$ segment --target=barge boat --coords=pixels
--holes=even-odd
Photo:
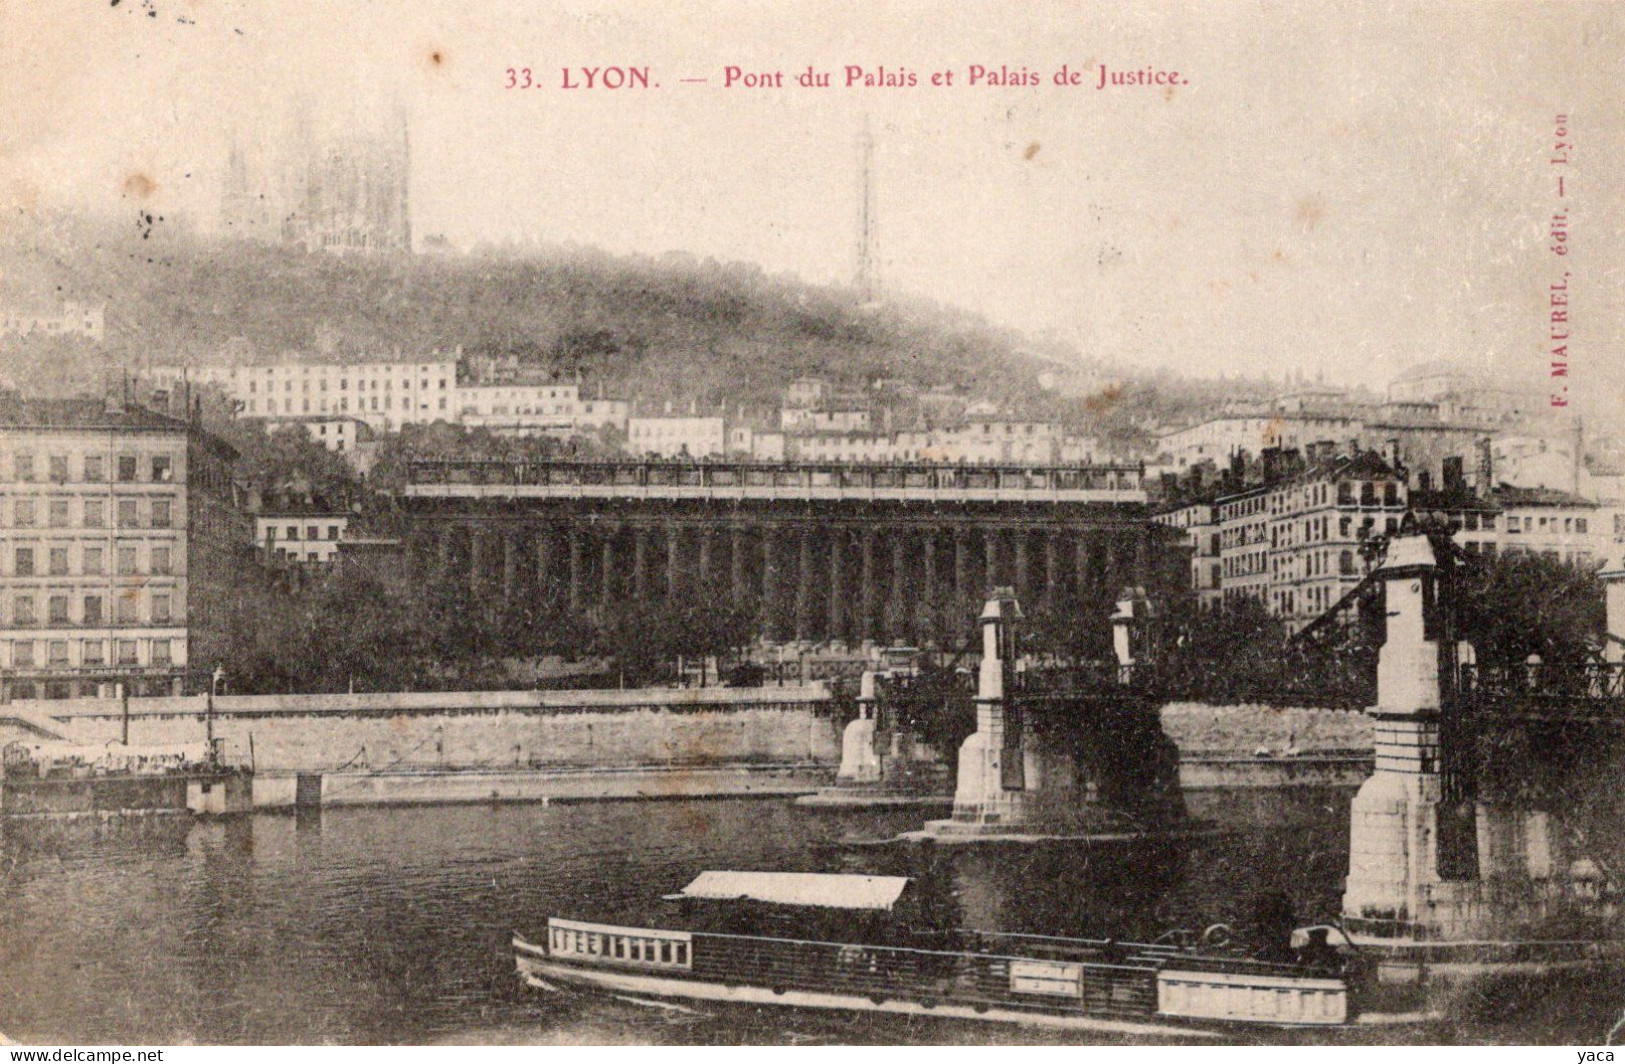
[[[515,934],[512,941],[519,976],[532,987],[548,991],[587,988],[625,996],[925,1015],[1157,1036],[1217,1035],[1225,1026],[1338,1027],[1354,1021],[1353,972],[1321,935],[1290,959],[1268,961],[1226,948],[1201,946],[1180,935],[1146,943],[971,931],[923,931],[898,918],[910,878],[832,874],[706,871],[666,901],[676,902],[683,917],[680,929],[552,917],[538,942]]]

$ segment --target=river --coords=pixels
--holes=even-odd
[[[1051,1042],[1068,1036],[986,1024],[745,1009],[665,1011],[594,997],[561,999],[520,988],[508,950],[509,932],[539,933],[549,913],[636,916],[705,868],[858,871],[922,876],[955,901],[967,927],[1139,937],[1174,926],[1244,925],[1259,891],[1283,891],[1303,922],[1335,914],[1347,857],[1349,790],[1208,791],[1191,797],[1191,811],[1218,829],[1197,841],[1164,845],[935,848],[847,845],[918,826],[919,810],[843,812],[804,809],[782,800],[363,808],[196,823],[168,819],[80,825],[7,824],[0,854],[0,1032],[26,1042],[155,1044],[230,1043],[473,1043]],[[1625,1001],[1625,979],[1593,979],[1551,985],[1503,984],[1451,1005],[1447,1023],[1312,1035],[1279,1033],[1260,1036],[1279,1041],[1598,1043]]]

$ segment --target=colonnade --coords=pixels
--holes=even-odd
[[[992,587],[1011,586],[1024,604],[1035,607],[1083,598],[1111,598],[1126,584],[1146,583],[1149,546],[1145,526],[1130,522],[1089,525],[1006,522],[709,521],[614,521],[589,517],[569,522],[456,518],[422,526],[412,542],[419,574],[467,585],[475,602],[528,598],[551,602],[585,616],[614,603],[707,603],[753,612],[769,640],[958,644],[972,628],[976,608]]]

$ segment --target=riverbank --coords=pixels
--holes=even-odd
[[[560,804],[607,801],[643,801],[736,798],[782,798],[810,794],[829,779],[829,769],[815,762],[717,766],[705,765],[486,770],[351,771],[261,774],[254,779],[253,797],[255,810],[296,810],[302,808],[480,803],[521,803]]]

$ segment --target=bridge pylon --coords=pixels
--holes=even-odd
[[[1375,949],[1395,978],[1413,978],[1446,964],[1465,973],[1528,954],[1531,948],[1567,950],[1588,957],[1600,947],[1594,930],[1613,919],[1595,884],[1595,865],[1579,851],[1551,809],[1482,792],[1481,741],[1494,728],[1515,732],[1524,700],[1540,701],[1549,693],[1519,686],[1504,705],[1468,685],[1475,672],[1471,647],[1459,639],[1454,616],[1454,563],[1446,535],[1406,529],[1393,539],[1379,572],[1386,605],[1386,637],[1379,653],[1377,703],[1367,711],[1375,721],[1375,767],[1352,803],[1349,869],[1343,901],[1343,928],[1355,944]]]

